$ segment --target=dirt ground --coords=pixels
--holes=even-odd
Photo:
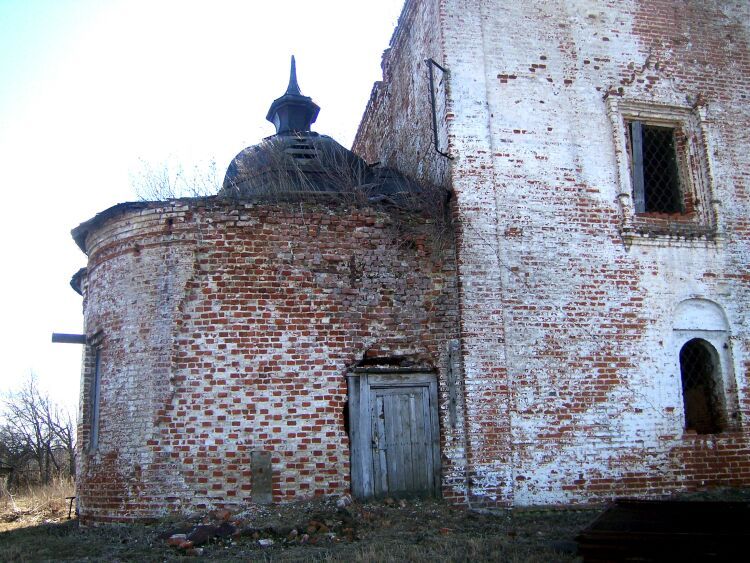
[[[209,559],[227,561],[344,561],[367,562],[402,561],[576,561],[574,536],[598,515],[601,509],[473,511],[430,500],[386,501],[338,506],[335,498],[277,506],[259,507],[247,512],[232,515],[221,511],[188,519],[148,525],[138,524],[82,527],[75,518],[67,521],[65,510],[42,518],[8,514],[0,517],[0,561],[185,561]]]

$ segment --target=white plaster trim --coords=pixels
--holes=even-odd
[[[614,140],[618,179],[616,199],[620,210],[621,222],[621,234],[626,245],[688,246],[692,247],[713,246],[722,239],[716,236],[716,219],[719,202],[714,199],[712,165],[707,144],[708,128],[707,112],[704,106],[691,107],[610,96],[606,98],[607,113],[611,123]],[[671,224],[639,216],[635,211],[632,195],[633,190],[630,169],[630,161],[626,138],[625,121],[635,119],[651,124],[674,127],[682,130],[687,138],[684,154],[678,155],[678,163],[684,191],[693,194],[696,218]]]

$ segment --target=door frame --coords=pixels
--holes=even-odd
[[[441,495],[440,447],[438,387],[436,374],[427,368],[356,368],[347,375],[349,406],[350,453],[351,467],[351,490],[355,498],[364,499],[374,497],[374,483],[372,449],[372,430],[370,397],[372,388],[427,387],[428,391],[430,420],[426,422],[430,427],[432,445],[434,482],[431,494],[437,498]]]

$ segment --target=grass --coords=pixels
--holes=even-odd
[[[14,492],[12,495],[4,494],[0,497],[0,532],[46,523],[55,523],[67,518],[69,502],[66,497],[75,496],[74,481],[69,478],[57,478],[47,485],[31,485]]]
[[[257,543],[258,535],[243,535],[206,544],[200,557],[191,557],[168,546],[164,539],[178,522],[80,527],[76,518],[68,520],[65,497],[72,495],[71,483],[59,482],[45,488],[32,488],[14,497],[15,507],[9,499],[0,500],[0,558],[4,561],[189,561],[201,559],[228,561],[307,561],[371,563],[405,561],[576,561],[569,547],[576,534],[595,517],[596,511],[501,511],[494,514],[470,512],[439,501],[416,500],[396,505],[377,502],[351,505],[347,513],[356,531],[355,541],[347,540],[333,521],[343,517],[331,499],[319,499],[305,503],[267,507],[249,514],[232,517],[238,527],[251,526],[264,537],[272,537],[275,545],[264,548]],[[278,526],[304,528],[311,519],[323,519],[329,522],[336,538],[323,534],[305,544],[288,540],[284,534],[262,531]]]
[[[209,515],[188,521],[173,518],[158,524],[129,524],[80,527],[76,518],[68,520],[65,496],[72,496],[72,482],[60,481],[48,487],[27,489],[14,496],[13,500],[0,498],[0,560],[25,562],[48,561],[195,561],[202,559],[221,561],[306,561],[372,563],[404,561],[501,561],[519,562],[579,561],[575,554],[574,537],[598,516],[600,509],[523,509],[488,511],[471,511],[434,500],[421,500],[356,503],[343,510],[336,507],[335,499],[321,498],[301,503],[253,507],[230,518],[238,532],[236,536],[224,539],[216,538],[201,547],[202,552],[198,558],[170,547],[164,541],[180,526],[212,521]],[[750,500],[750,489],[692,493],[683,497],[696,500]],[[325,522],[330,533],[310,533],[307,543],[300,542],[300,536],[312,521]],[[273,539],[272,547],[260,547],[258,538]],[[299,535],[290,536],[291,529],[299,530]],[[346,529],[353,529],[354,533],[347,537]]]

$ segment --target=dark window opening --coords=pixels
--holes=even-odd
[[[707,341],[700,339],[693,339],[686,343],[680,351],[680,364],[685,417],[687,430],[693,430],[699,434],[710,434],[722,431],[725,425],[725,418],[723,413],[721,388],[719,382],[719,368],[715,349]]]
[[[344,430],[347,436],[350,437],[350,420],[349,405],[349,401],[347,400],[344,405],[342,412],[344,426]]]
[[[90,427],[89,449],[94,450],[98,447],[99,429],[99,415],[100,387],[101,371],[100,366],[101,348],[97,347],[95,350],[94,371],[92,380],[89,399]]]
[[[669,214],[685,212],[680,179],[677,154],[676,129],[669,127],[655,126],[636,121],[628,122],[635,213],[662,213]]]

